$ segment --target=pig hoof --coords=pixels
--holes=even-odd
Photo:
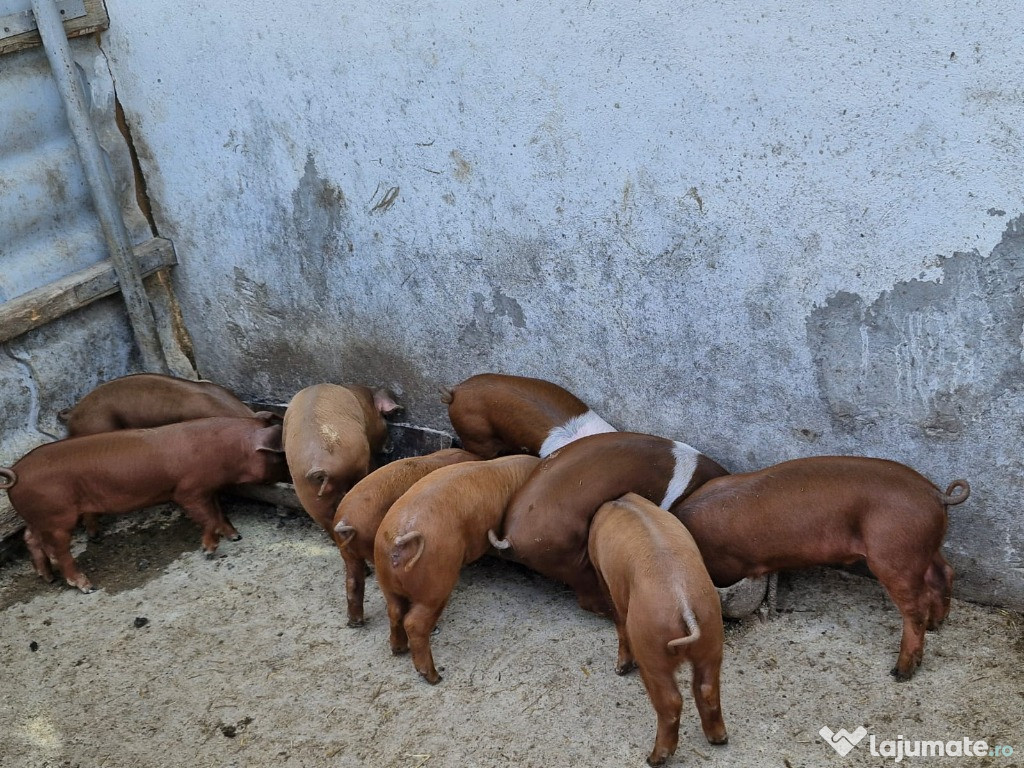
[[[729,735],[725,734],[720,737],[716,739],[708,738],[708,742],[713,745],[719,746],[728,744],[728,736]]]
[[[228,537],[230,541],[235,542],[239,541],[242,539],[242,535],[239,533],[237,533],[232,536]]]
[[[440,682],[443,678],[435,671],[433,672],[420,672],[421,676],[431,685],[435,685]]]
[[[907,673],[901,672],[898,666],[890,670],[890,675],[894,677],[897,682],[905,682],[911,679],[913,675],[913,670]]]
[[[392,646],[391,649],[392,654],[396,656],[406,654],[409,650],[408,646]]]
[[[351,628],[357,628],[365,626],[365,620],[361,618],[359,619],[348,619],[347,626]]]
[[[654,756],[653,754],[647,758],[647,764],[655,768],[658,766],[661,766],[665,764],[667,760],[667,755]]]
[[[620,676],[624,676],[635,669],[636,665],[635,661],[630,661],[625,663],[617,665],[615,669],[616,674]]]

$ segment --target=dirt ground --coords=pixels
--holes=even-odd
[[[5,768],[80,768],[362,766],[429,768],[444,766],[642,766],[653,741],[655,717],[638,675],[615,676],[616,637],[611,623],[580,611],[566,589],[503,562],[484,560],[466,569],[432,643],[444,680],[433,688],[416,676],[409,658],[389,654],[384,603],[371,577],[367,584],[367,627],[345,627],[343,564],[329,539],[307,519],[251,502],[229,502],[225,508],[245,539],[221,544],[221,557],[208,561],[199,550],[199,530],[169,507],[126,518],[80,555],[80,563],[102,591],[89,595],[38,580],[24,553],[0,568],[0,764]],[[727,625],[721,699],[731,742],[718,748],[704,741],[688,689],[689,668],[679,670],[684,696],[679,749],[669,765],[814,767],[893,765],[893,759],[871,755],[868,737],[843,758],[817,734],[822,726],[851,731],[862,725],[877,740],[980,740],[1015,748],[1013,756],[905,758],[902,765],[1024,766],[1024,619],[1018,614],[957,601],[941,631],[928,634],[924,664],[910,683],[897,683],[888,674],[897,653],[900,617],[874,580],[824,568],[781,578],[778,612],[768,623],[753,618]]]

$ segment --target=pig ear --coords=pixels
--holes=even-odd
[[[376,389],[373,394],[374,406],[381,415],[388,417],[397,415],[405,411],[404,407],[395,402],[394,397],[391,393],[383,389]]]
[[[258,430],[255,439],[256,451],[264,451],[279,454],[284,454],[282,443],[282,428],[280,424],[275,424]]]
[[[278,414],[268,411],[259,411],[254,414],[254,418],[259,419],[270,425],[283,423],[283,417]]]

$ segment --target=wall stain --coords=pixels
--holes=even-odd
[[[454,177],[460,181],[467,181],[472,173],[472,167],[468,161],[463,157],[459,151],[452,149],[450,156],[455,164]]]
[[[985,413],[993,401],[1005,394],[1024,390],[1024,289],[1024,214],[1009,222],[1001,241],[987,258],[973,252],[938,258],[944,272],[942,282],[914,280],[899,283],[868,305],[860,295],[839,291],[808,316],[807,331],[822,394],[837,425],[848,432],[877,423],[911,423],[932,437],[954,437]]]
[[[341,258],[347,251],[343,242],[343,224],[348,204],[342,191],[327,180],[319,177],[313,154],[308,152],[303,174],[298,186],[291,195],[292,207],[292,224],[295,234],[294,248],[298,255],[300,272],[305,282],[311,289],[317,301],[322,303],[328,296],[327,272],[328,264]]]

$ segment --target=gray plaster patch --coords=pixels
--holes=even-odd
[[[1002,239],[987,258],[975,252],[940,258],[944,277],[936,282],[913,279],[896,285],[868,305],[860,295],[840,291],[809,315],[807,329],[822,394],[837,425],[848,431],[883,421],[909,423],[936,437],[956,437],[985,413],[992,401],[1005,394],[1019,392],[1024,384],[1024,362],[1022,358],[1022,329],[1024,317],[1024,215],[1010,221]]]

